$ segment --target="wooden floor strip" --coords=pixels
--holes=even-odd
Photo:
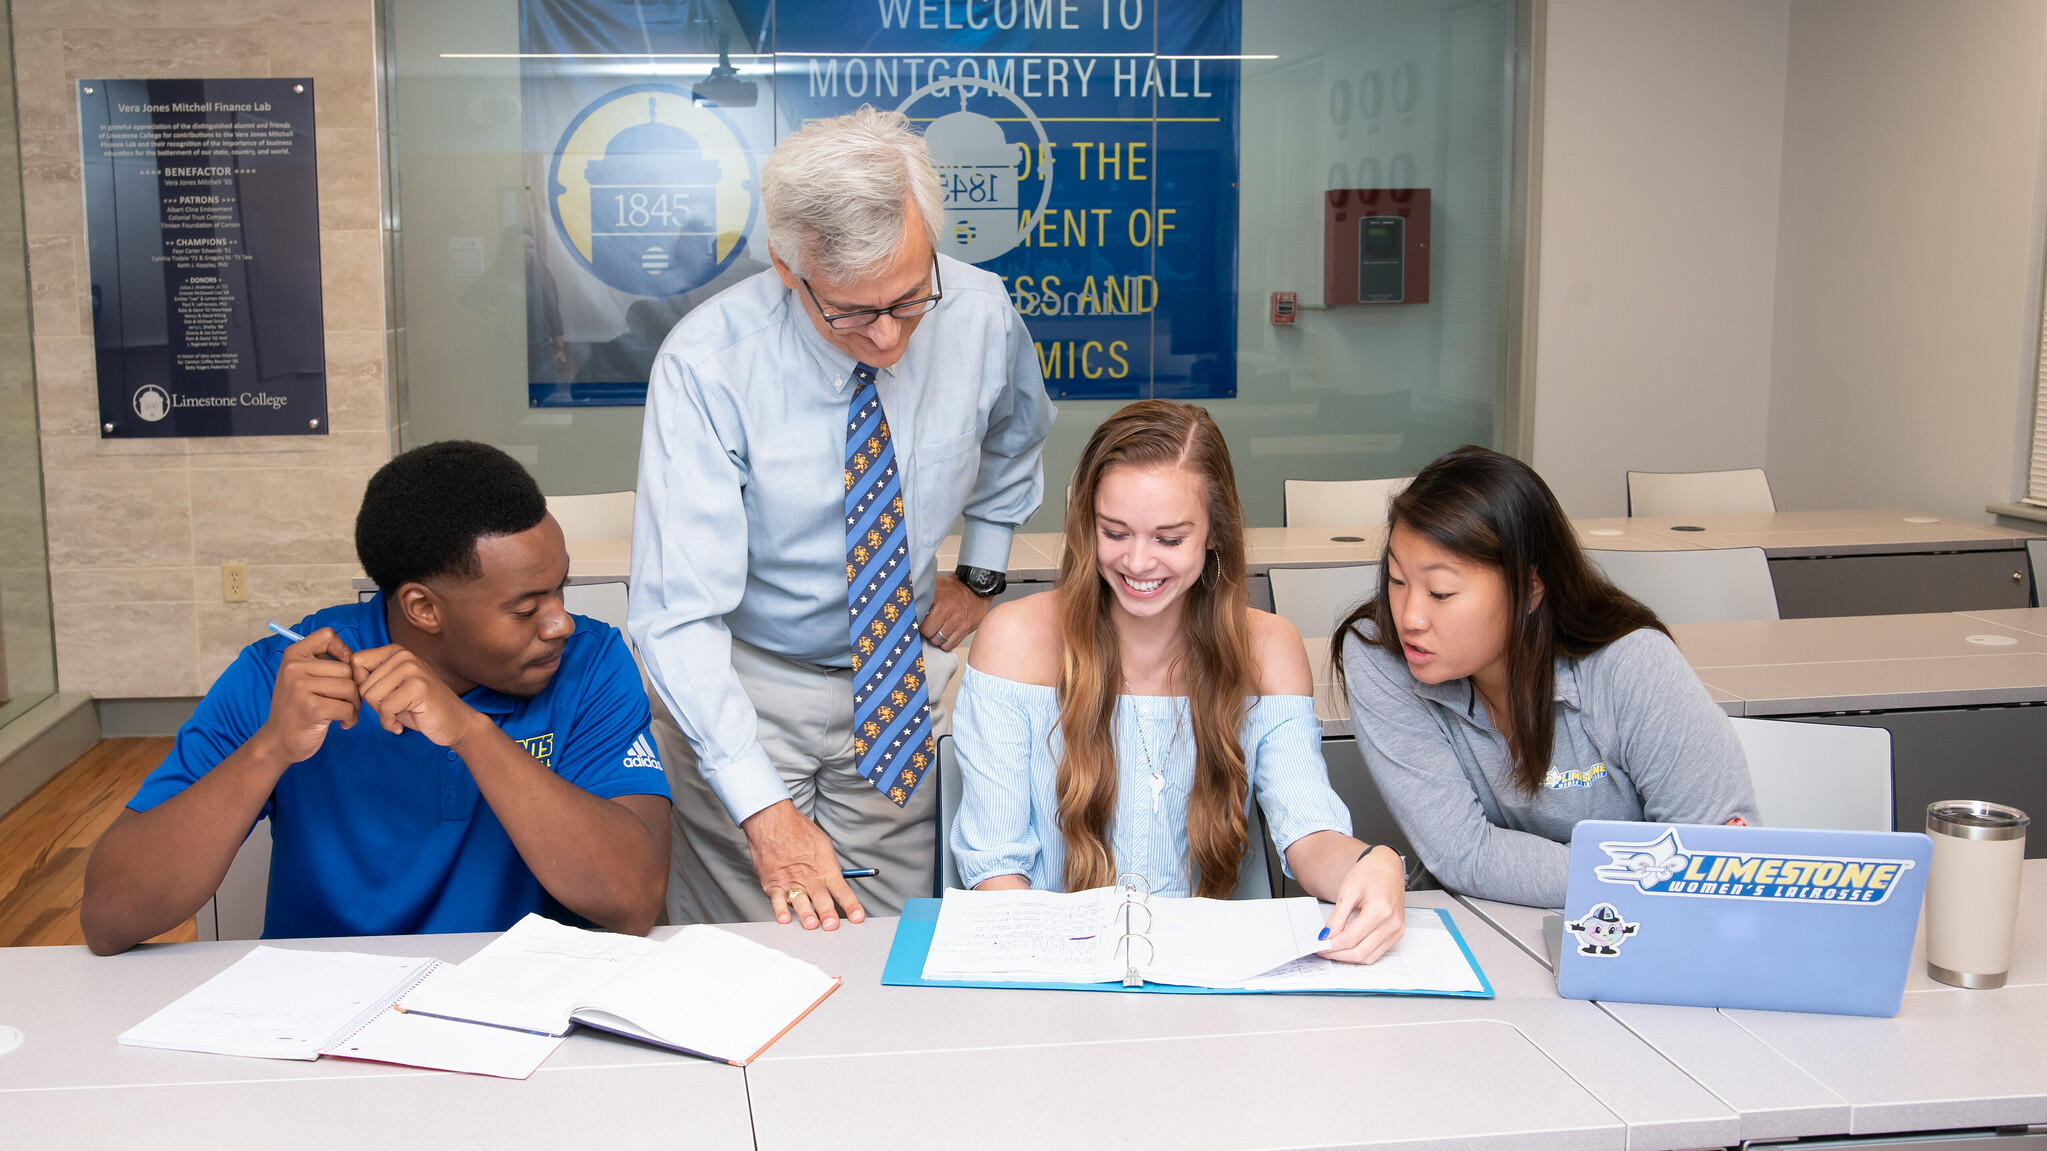
[[[94,845],[147,775],[169,754],[171,737],[105,739],[0,818],[0,946],[83,944],[79,919],[85,866]],[[164,942],[196,939],[195,923],[188,922],[158,938]]]

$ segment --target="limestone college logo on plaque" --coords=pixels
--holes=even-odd
[[[171,405],[169,394],[160,386],[150,384],[139,388],[132,397],[131,406],[136,415],[145,421],[152,422],[160,421],[168,415]]]
[[[640,296],[659,297],[684,293],[708,283],[738,255],[759,211],[757,167],[750,148],[735,126],[717,109],[695,103],[686,90],[658,82],[620,87],[590,102],[565,129],[549,166],[548,197],[555,226],[562,241],[593,274],[611,287]]]

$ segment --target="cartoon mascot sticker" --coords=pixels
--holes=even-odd
[[[1601,903],[1596,905],[1580,918],[1566,923],[1566,928],[1580,938],[1579,954],[1598,957],[1616,957],[1620,945],[1637,931],[1639,924],[1625,921],[1612,904]]]

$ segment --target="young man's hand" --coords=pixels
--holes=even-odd
[[[482,716],[458,697],[439,676],[410,650],[395,643],[353,655],[354,680],[363,702],[373,709],[384,729],[395,735],[409,728],[420,732],[435,744],[452,748],[468,736]]]
[[[322,628],[285,649],[278,670],[269,716],[256,736],[284,765],[297,763],[313,756],[322,745],[330,723],[339,722],[345,728],[351,728],[359,716],[360,694],[350,661],[356,657],[331,628]]]

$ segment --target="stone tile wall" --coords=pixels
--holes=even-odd
[[[353,516],[367,478],[391,453],[394,410],[387,396],[387,316],[373,0],[13,0],[14,52],[20,105],[23,182],[54,628],[60,688],[107,698],[197,696],[269,619],[289,623],[318,607],[351,598]],[[75,83],[76,79],[310,77],[314,80],[330,435],[118,441],[98,437]],[[218,565],[230,560],[250,564],[250,602],[222,603]]]

